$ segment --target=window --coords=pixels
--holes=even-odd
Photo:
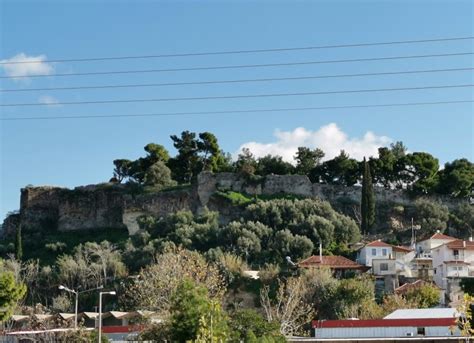
[[[388,271],[388,263],[381,263],[380,266],[380,270],[383,271]]]
[[[459,250],[453,250],[454,259],[458,259],[459,257]]]
[[[382,254],[383,256],[387,256],[387,249],[383,248],[385,249],[382,249]]]
[[[418,327],[417,330],[417,335],[419,335],[424,336],[425,334],[425,328],[423,327]]]
[[[372,250],[372,256],[376,256],[376,250],[374,247]]]

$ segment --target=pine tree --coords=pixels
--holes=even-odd
[[[21,226],[19,226],[16,233],[15,247],[16,257],[18,260],[22,260],[23,254],[22,239]]]
[[[374,224],[375,220],[375,198],[370,169],[370,166],[364,157],[363,163],[364,167],[362,184],[361,205],[361,228],[363,233],[367,232],[371,229]]]

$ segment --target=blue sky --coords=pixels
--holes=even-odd
[[[78,58],[294,47],[424,39],[444,37],[473,36],[473,1],[393,1],[112,1],[19,1],[1,0],[0,5],[0,60],[8,60],[19,54],[31,57],[43,55],[48,59]],[[72,186],[107,181],[111,175],[113,158],[135,158],[142,155],[144,145],[150,142],[160,143],[172,150],[169,136],[187,129],[198,132],[211,131],[217,135],[224,150],[234,153],[244,144],[254,147],[258,153],[279,152],[291,157],[291,150],[299,143],[321,146],[331,152],[343,147],[357,156],[370,153],[376,145],[401,140],[413,151],[428,151],[444,162],[463,157],[473,160],[473,107],[472,103],[432,106],[352,109],[166,117],[117,118],[28,121],[0,121],[1,147],[1,182],[0,217],[19,207],[20,188],[28,184]],[[72,77],[53,77],[57,73],[144,69],[156,69],[239,64],[254,64],[466,52],[473,51],[473,40],[450,42],[266,53],[94,62],[45,64],[52,77],[16,80],[1,79],[1,89],[58,87],[113,84],[174,82],[383,72],[392,71],[474,67],[472,56],[312,65],[272,68]],[[310,92],[377,88],[394,88],[473,83],[473,72],[458,72],[336,79],[124,89],[0,93],[2,104],[45,101],[83,101],[109,99],[196,97],[248,94]],[[359,105],[472,99],[472,88],[263,98],[121,104],[1,108],[1,117],[121,114]],[[8,75],[4,67],[0,75]]]

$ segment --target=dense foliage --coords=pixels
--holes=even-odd
[[[1,270],[0,273],[0,321],[3,321],[9,318],[12,314],[18,301],[22,299],[25,295],[27,290],[25,285],[16,281],[13,273],[9,271]]]
[[[202,171],[222,172],[227,171],[238,172],[248,176],[257,175],[263,176],[273,174],[281,175],[290,174],[307,175],[312,182],[348,186],[362,182],[366,162],[353,159],[343,150],[334,158],[323,161],[325,154],[320,148],[299,147],[295,152],[293,164],[286,161],[280,156],[268,155],[256,158],[249,149],[244,148],[235,161],[219,147],[217,137],[210,132],[196,133],[184,130],[180,136],[172,135],[171,139],[177,152],[176,156],[170,157],[168,152],[162,145],[151,143],[144,147],[147,155],[134,161],[123,159],[114,160],[114,181],[121,182],[126,180],[145,185],[157,185],[160,189],[172,186],[176,183],[185,184],[195,181],[198,174]],[[405,189],[416,195],[427,194],[439,194],[454,197],[467,197],[471,194],[474,183],[474,164],[465,158],[459,159],[449,162],[441,169],[437,158],[426,152],[418,152],[408,153],[402,142],[397,142],[388,147],[380,147],[376,157],[370,157],[368,163],[371,173],[371,181],[374,185],[390,189]]]
[[[269,262],[280,263],[288,256],[296,260],[307,257],[315,252],[315,248],[322,242],[326,247],[345,244],[358,241],[360,237],[359,230],[356,223],[348,217],[337,212],[326,202],[315,199],[294,200],[280,199],[265,201],[258,201],[247,206],[240,221],[235,221],[223,226],[219,225],[217,212],[205,211],[201,214],[196,216],[188,211],[181,211],[165,218],[142,217],[139,221],[143,229],[150,233],[150,237],[160,246],[171,244],[203,252],[216,250],[231,252],[243,258],[246,262],[256,265],[262,265]]]

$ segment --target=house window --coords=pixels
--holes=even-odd
[[[388,263],[381,263],[380,266],[380,270],[383,271],[388,271]]]
[[[418,327],[417,330],[417,335],[424,336],[425,336],[425,328],[423,327]]]
[[[459,257],[459,250],[453,250],[453,254],[455,259],[458,259]]]
[[[382,249],[382,254],[383,256],[387,256],[387,249],[383,248],[385,249]]]
[[[372,250],[372,256],[376,256],[376,250],[374,247]]]

